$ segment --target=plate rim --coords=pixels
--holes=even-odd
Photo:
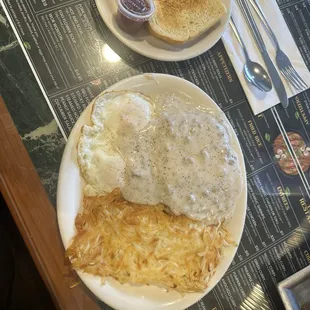
[[[240,149],[240,154],[243,183],[243,189],[240,198],[244,203],[242,210],[242,227],[239,235],[236,239],[237,246],[232,251],[231,258],[225,267],[222,271],[222,274],[215,284],[211,287],[207,289],[202,293],[184,294],[187,295],[191,295],[192,299],[188,301],[191,302],[184,305],[181,298],[176,304],[161,306],[160,308],[163,309],[172,310],[179,309],[179,307],[175,308],[174,306],[185,306],[185,308],[189,307],[197,302],[202,298],[203,298],[215,287],[224,276],[229,268],[235,256],[241,240],[245,226],[247,203],[247,177],[244,158],[241,146],[238,139],[237,135],[225,114],[209,95],[193,83],[185,79],[175,76],[167,74],[149,73],[144,73],[124,79],[112,85],[102,92],[106,92],[115,90],[119,90],[118,88],[132,80],[139,80],[149,81],[153,78],[155,81],[156,77],[163,78],[169,78],[175,80],[179,80],[183,83],[186,83],[196,91],[198,91],[208,98],[225,117],[234,133],[237,143],[237,145]],[[96,96],[83,111],[73,127],[65,147],[60,165],[57,188],[57,203],[56,207],[57,213],[57,222],[64,247],[66,249],[65,235],[66,233],[62,225],[63,220],[62,217],[63,211],[62,213],[61,202],[62,198],[61,191],[62,177],[65,173],[65,161],[66,157],[71,154],[70,143],[73,147],[74,138],[80,126],[79,120],[82,120],[93,102],[98,97]],[[101,287],[93,287],[95,278],[97,277],[78,271],[77,272],[82,281],[98,298],[111,307],[118,309],[124,309],[122,308],[115,308],[116,305],[107,301],[98,293]],[[80,171],[79,172],[80,179],[81,178]],[[151,309],[159,309],[158,307]],[[88,276],[91,280],[87,279]]]
[[[227,28],[230,18],[232,14],[232,4],[233,0],[229,0],[229,7],[227,8],[227,12],[226,16],[221,19],[222,21],[224,20],[223,29],[220,33],[218,38],[213,41],[207,48],[200,49],[194,53],[190,53],[189,55],[180,56],[178,57],[179,54],[176,52],[175,54],[171,54],[171,56],[161,57],[161,54],[155,55],[150,56],[150,54],[140,49],[136,48],[134,44],[130,44],[116,29],[116,28],[111,26],[109,22],[107,22],[101,9],[101,0],[95,0],[96,6],[102,20],[109,29],[118,40],[132,50],[137,53],[145,57],[152,59],[166,62],[177,61],[183,61],[192,59],[201,55],[211,49],[215,44],[219,42]],[[160,50],[165,51],[164,48]]]

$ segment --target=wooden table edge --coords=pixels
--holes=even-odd
[[[68,310],[77,309],[97,310],[100,309],[95,297],[82,283],[72,288],[79,280],[75,272],[71,271],[64,258],[64,249],[60,237],[56,217],[56,212],[49,199],[32,162],[1,96],[0,97],[0,190],[5,200],[17,226],[24,240],[42,278],[49,290],[56,306],[60,309]]]

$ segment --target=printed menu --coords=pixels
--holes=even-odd
[[[238,136],[243,152],[247,169],[248,199],[246,222],[241,242],[234,260],[225,276],[207,296],[190,308],[191,310],[240,309],[282,309],[283,307],[276,287],[277,283],[310,264],[310,199],[309,195],[310,141],[310,91],[306,91],[291,99],[289,108],[285,111],[280,107],[274,108],[256,116],[252,112],[221,40],[209,51],[194,59],[180,62],[162,62],[149,59],[134,52],[121,43],[117,39],[104,24],[93,0],[4,0],[4,6],[25,49],[27,57],[48,100],[49,105],[54,112],[61,126],[63,133],[68,136],[74,124],[86,106],[95,96],[111,85],[127,77],[142,73],[153,72],[173,74],[193,82],[211,96],[225,113]],[[305,0],[277,0],[280,8],[307,65],[310,70],[310,3]],[[101,302],[102,309],[112,309]]]

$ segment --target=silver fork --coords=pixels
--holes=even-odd
[[[287,55],[283,52],[278,41],[275,34],[271,28],[262,10],[256,0],[248,0],[251,4],[264,25],[264,26],[269,33],[270,37],[273,41],[276,49],[276,63],[278,68],[283,75],[296,89],[301,91],[306,89],[309,87],[304,80],[300,76],[295,69]]]

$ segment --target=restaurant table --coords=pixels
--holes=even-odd
[[[310,90],[306,91],[290,100],[290,107],[285,111],[279,106],[254,117],[221,41],[201,56],[189,61],[165,63],[148,59],[133,52],[118,41],[103,24],[93,0],[64,1],[4,0],[5,13],[0,7],[0,114],[0,189],[38,269],[58,308],[63,309],[111,309],[100,301],[82,284],[65,259],[56,219],[56,198],[58,171],[66,140],[77,118],[93,97],[114,83],[126,77],[145,72],[157,72],[178,75],[193,82],[207,92],[222,108],[236,132],[245,156],[248,184],[248,204],[245,230],[236,256],[226,275],[208,295],[190,309],[283,309],[276,287],[278,282],[310,264],[309,150],[310,142]],[[279,0],[278,3],[306,64],[310,69],[310,5],[308,1]],[[291,145],[288,150],[285,144],[285,137],[291,137]],[[83,38],[77,32],[76,23],[84,31]],[[50,28],[52,24],[58,26],[56,36]],[[301,145],[301,149],[293,148],[294,144]],[[62,42],[58,41],[61,32]],[[82,39],[83,44],[77,46]]]

